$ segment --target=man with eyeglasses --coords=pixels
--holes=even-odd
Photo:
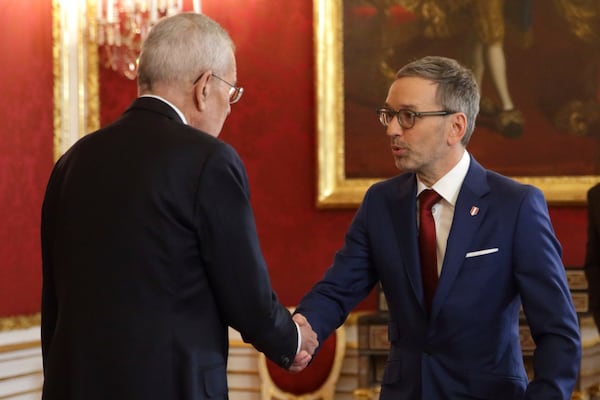
[[[578,323],[561,260],[561,247],[554,234],[542,191],[485,169],[465,149],[473,132],[479,107],[479,90],[472,72],[451,59],[431,56],[411,62],[400,69],[388,92],[385,105],[376,111],[390,141],[392,155],[401,174],[370,187],[346,234],[345,244],[322,279],[303,297],[295,312],[308,320],[320,339],[324,340],[345,320],[349,313],[380,282],[385,295],[389,314],[388,334],[391,346],[381,384],[380,400],[511,399],[570,399],[577,378],[581,353]],[[528,382],[520,345],[519,324],[521,306],[537,346],[533,356],[533,379]]]
[[[204,15],[186,13],[160,20],[145,40],[139,62],[137,98],[119,120],[81,139],[56,163],[47,187],[42,212],[43,291],[42,296],[42,342],[44,377],[43,400],[174,400],[227,399],[228,326],[237,329],[243,338],[283,368],[295,373],[306,366],[319,342],[306,320],[291,315],[274,294],[257,236],[244,165],[233,148],[217,138],[233,104],[239,100],[244,90],[236,84],[235,48],[226,30]]]

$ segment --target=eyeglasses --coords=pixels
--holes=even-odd
[[[227,81],[220,77],[214,74],[211,74],[211,76],[225,83],[230,86],[229,95],[229,104],[233,104],[239,101],[242,96],[244,89],[243,87],[236,86]],[[202,76],[201,74],[193,83],[194,85],[199,81]]]
[[[214,74],[211,76],[225,83],[230,86],[229,97],[229,104],[233,104],[239,101],[244,91],[243,87],[239,87],[234,85]]]
[[[433,111],[419,112],[408,109],[401,109],[396,111],[387,107],[382,107],[377,110],[379,120],[383,126],[387,127],[391,123],[394,116],[396,116],[400,126],[404,129],[409,129],[413,127],[416,121],[416,118],[423,118],[429,116],[447,116],[456,113],[456,111],[443,110],[439,111]]]

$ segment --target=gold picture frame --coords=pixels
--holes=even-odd
[[[99,63],[97,47],[95,42],[96,22],[95,18],[96,0],[86,0],[75,4],[71,4],[63,0],[52,0],[52,31],[54,91],[54,160],[56,161],[76,140],[99,127],[100,104],[99,99]]]
[[[316,113],[318,178],[317,197],[316,203],[318,208],[354,208],[359,205],[365,192],[369,186],[383,178],[379,177],[365,178],[347,178],[345,169],[344,93],[343,34],[343,0],[314,0],[314,20],[316,91],[317,113]],[[600,175],[582,175],[580,176],[513,176],[513,178],[521,182],[534,185],[543,191],[549,204],[556,205],[568,205],[585,204],[587,191],[592,186],[600,181]]]

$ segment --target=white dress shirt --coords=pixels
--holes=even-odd
[[[155,98],[165,103],[171,107],[178,115],[182,120],[184,124],[188,125],[188,123],[183,113],[173,104],[167,100],[159,96],[151,94],[146,94],[138,97],[148,97]]]
[[[443,198],[431,208],[434,219],[436,231],[437,253],[437,261],[438,277],[441,272],[442,267],[446,250],[449,233],[452,224],[455,206],[458,195],[470,164],[470,158],[469,153],[465,150],[461,159],[451,170],[440,179],[430,188],[428,187],[417,178],[417,198],[424,189],[433,189]],[[417,200],[417,216],[418,214],[419,203]]]

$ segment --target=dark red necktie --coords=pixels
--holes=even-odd
[[[435,225],[432,213],[432,207],[442,198],[438,193],[430,189],[425,189],[419,196],[420,209],[419,214],[420,223],[419,228],[419,242],[421,266],[424,293],[427,310],[430,311],[433,297],[435,292],[438,280],[437,261],[437,251],[436,232]]]

